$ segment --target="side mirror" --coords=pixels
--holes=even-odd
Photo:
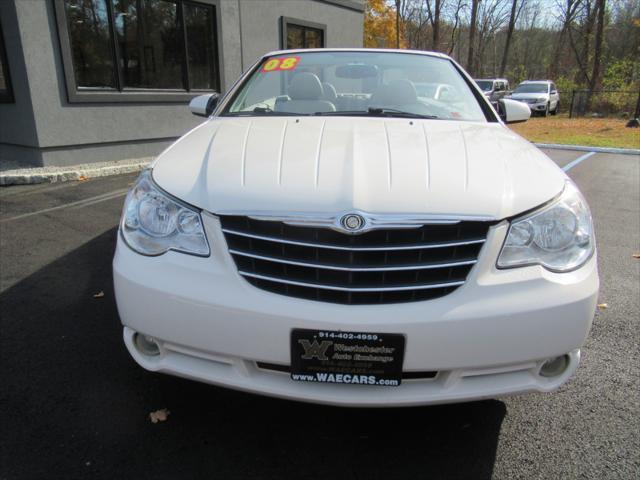
[[[558,93],[557,90],[553,90],[549,93],[553,94],[557,94]]]
[[[189,106],[191,113],[197,116],[208,117],[212,114],[217,104],[220,97],[219,93],[209,93],[211,94],[206,94],[195,97],[190,101]]]
[[[531,114],[530,108],[527,104],[515,100],[505,99],[501,99],[498,103],[498,112],[502,120],[507,124],[525,122],[530,118]]]

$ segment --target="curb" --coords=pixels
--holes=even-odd
[[[72,181],[129,173],[140,171],[147,167],[152,160],[149,156],[148,158],[111,162],[102,162],[94,164],[77,165],[65,167],[41,167],[25,169],[9,170],[0,173],[0,186],[23,185]]]
[[[603,147],[593,147],[573,145],[552,144],[534,143],[535,146],[539,148],[566,150],[581,151],[588,152],[605,153],[629,155],[640,155],[640,149],[609,148]]]

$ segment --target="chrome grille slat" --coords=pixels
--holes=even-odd
[[[241,276],[255,287],[277,294],[315,301],[358,305],[398,303],[429,300],[449,294],[464,284],[470,271],[477,262],[491,223],[483,220],[461,220],[452,224],[427,224],[408,229],[380,224],[364,232],[356,234],[337,231],[330,226],[292,225],[281,219],[259,219],[235,215],[219,215],[220,222],[229,251]]]
[[[391,292],[396,291],[419,290],[456,287],[466,283],[463,281],[458,281],[434,284],[388,287],[360,287],[356,288],[300,282],[280,278],[261,275],[245,272],[240,270],[239,273],[244,276],[279,283],[304,287],[314,288],[347,292]]]
[[[382,252],[392,250],[415,250],[426,249],[443,248],[484,243],[486,240],[481,238],[458,242],[453,242],[430,244],[423,244],[407,245],[391,247],[386,246],[370,247],[352,247],[295,241],[281,238],[266,236],[250,234],[229,229],[223,228],[222,231],[227,234],[236,235],[248,238],[267,241],[308,247],[317,248],[351,251],[380,251]]]
[[[373,266],[365,267],[343,267],[335,265],[331,265],[318,263],[311,263],[295,261],[274,257],[257,255],[242,251],[229,248],[229,252],[233,255],[238,255],[255,259],[312,268],[356,272],[389,271],[418,270],[445,268],[457,266],[472,265],[477,263],[477,259],[445,263],[436,263],[413,265],[403,265],[384,267],[377,267]]]

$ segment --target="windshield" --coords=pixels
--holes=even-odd
[[[423,55],[379,52],[328,51],[277,55],[265,59],[242,84],[221,115],[244,116],[271,115],[371,115],[397,116],[410,115],[429,118],[481,121],[486,121],[486,117],[468,85],[450,60]]]
[[[484,80],[475,80],[476,84],[480,87],[480,89],[486,92],[492,91],[493,87],[493,83],[492,81]]]
[[[518,85],[514,91],[514,93],[548,93],[548,85],[544,83],[529,83],[523,84]]]

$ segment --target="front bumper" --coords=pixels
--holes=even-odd
[[[125,342],[134,359],[144,368],[246,391],[291,399],[329,404],[360,406],[402,406],[463,401],[534,391],[550,391],[557,388],[573,374],[579,364],[579,349],[588,334],[597,300],[598,280],[595,256],[578,271],[557,275],[537,266],[498,271],[495,261],[507,231],[506,221],[492,228],[480,255],[465,284],[447,296],[429,301],[402,304],[349,306],[310,301],[273,294],[254,287],[240,277],[229,254],[217,218],[204,214],[203,219],[211,247],[211,257],[202,258],[171,252],[159,257],[145,257],[132,252],[119,237],[114,263],[114,279],[118,308],[123,325]],[[407,337],[403,371],[439,371],[434,379],[404,380],[400,387],[323,384],[293,382],[287,374],[259,368],[257,362],[285,365],[290,363],[289,335],[293,328],[401,333]],[[548,379],[537,374],[543,360],[569,353],[569,365],[562,374]],[[134,345],[133,338],[136,331],[154,337],[160,345],[161,355],[153,357],[143,355]]]
[[[526,102],[530,108],[532,112],[541,112],[545,111],[547,107],[547,103],[546,102],[536,103],[530,103]]]

